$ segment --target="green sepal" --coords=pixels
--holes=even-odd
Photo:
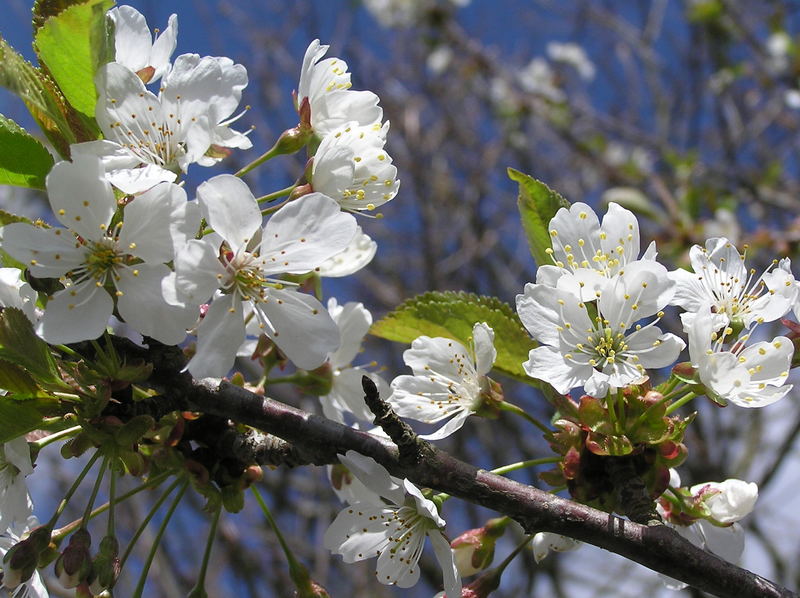
[[[527,332],[512,307],[496,298],[461,292],[444,291],[424,293],[406,301],[373,325],[369,331],[373,335],[393,341],[408,343],[423,335],[450,338],[470,347],[473,328],[475,323],[486,322],[494,331],[497,356],[493,369],[506,375],[529,384],[539,384],[526,375],[521,363],[527,361],[529,352],[537,346]]]
[[[569,208],[569,202],[542,182],[512,168],[508,168],[508,177],[519,184],[518,206],[524,231],[528,242],[530,251],[537,265],[541,266],[553,262],[546,250],[551,248],[551,239],[549,231],[549,222],[553,218],[560,208]]]
[[[45,189],[45,178],[54,164],[54,160],[42,143],[29,134],[12,120],[0,114],[0,184],[39,189]]]

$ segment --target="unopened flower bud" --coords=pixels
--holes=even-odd
[[[695,498],[701,500],[713,521],[722,524],[731,524],[740,520],[746,516],[752,511],[758,496],[758,486],[754,483],[749,483],[736,479],[729,479],[720,483],[710,482],[693,486],[690,491]]]
[[[295,591],[294,598],[330,598],[330,595],[324,587],[312,579],[309,582],[308,587],[303,592]]]
[[[106,536],[101,540],[99,551],[92,563],[92,570],[88,580],[90,589],[92,594],[96,595],[109,588],[113,587],[120,572],[120,561],[118,557],[119,545],[117,539],[113,536]]]
[[[496,541],[503,533],[509,521],[508,518],[503,517],[490,520],[485,526],[469,530],[463,533],[450,543],[454,554],[455,562],[459,572],[462,577],[470,576],[488,567],[493,560]]]
[[[67,589],[74,588],[89,578],[92,565],[90,551],[91,537],[87,529],[80,529],[71,536],[69,545],[64,550],[56,562],[55,571],[60,583]]]
[[[41,526],[33,530],[28,537],[10,548],[4,556],[2,570],[3,574],[2,585],[10,590],[12,590],[32,577],[38,565],[40,554],[47,549],[50,541],[51,529]]]

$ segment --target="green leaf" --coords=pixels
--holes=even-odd
[[[78,141],[70,122],[70,110],[54,82],[43,72],[29,63],[4,40],[0,37],[0,85],[8,89],[22,99],[35,120],[59,154],[64,157],[69,156],[69,145]]]
[[[47,399],[15,400],[8,396],[0,398],[0,443],[4,443],[42,427],[46,427],[46,419],[50,416],[58,415],[60,411],[57,401]]]
[[[28,372],[22,368],[7,361],[0,360],[0,388],[12,393],[14,399],[26,399],[49,396],[38,385]]]
[[[569,202],[542,182],[512,168],[508,168],[508,177],[519,184],[518,206],[523,226],[532,256],[538,265],[548,264],[552,261],[546,250],[551,248],[551,240],[549,232],[549,222],[561,207],[569,208]]]
[[[393,341],[410,343],[420,335],[451,338],[469,347],[474,323],[485,322],[495,331],[495,346],[497,353],[494,369],[506,375],[528,383],[532,382],[521,366],[527,360],[529,351],[537,346],[530,337],[513,309],[507,304],[496,298],[465,293],[464,292],[429,292],[410,299],[373,325],[370,331],[373,335]]]
[[[46,176],[55,162],[45,147],[36,139],[30,135],[13,121],[0,114],[0,184],[40,189],[44,189]]]
[[[94,82],[94,75],[100,63],[107,60],[108,47],[105,14],[114,4],[114,0],[84,0],[60,10],[57,14],[47,17],[36,32],[34,46],[40,61],[58,85],[64,96],[71,106],[89,122],[93,122],[97,94]]]
[[[60,380],[58,369],[47,344],[35,335],[32,325],[22,311],[16,308],[5,308],[0,315],[0,358],[24,368],[39,384],[58,384]]]

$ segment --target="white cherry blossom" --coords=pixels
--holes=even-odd
[[[373,210],[394,198],[397,193],[400,182],[396,179],[397,171],[390,157],[384,150],[389,124],[388,120],[382,126],[378,123],[361,127],[354,121],[332,131],[324,137],[314,157],[312,169],[312,189],[335,199],[343,209],[351,211]]]
[[[2,586],[10,598],[48,598],[49,594],[39,572],[35,570],[30,578],[22,583],[19,579],[19,574],[15,575],[3,569],[7,566],[2,561],[10,549],[14,546],[30,531],[40,525],[36,517],[30,516],[25,520],[16,523],[11,527],[0,532],[0,573],[2,573]]]
[[[656,254],[655,244],[651,243],[640,259],[640,239],[638,221],[633,213],[615,203],[609,203],[608,210],[601,223],[592,208],[586,204],[578,202],[568,208],[561,208],[551,220],[549,226],[552,248],[548,250],[555,264],[539,265],[536,282],[550,286],[560,285],[578,295],[579,279],[592,289],[597,289],[603,279],[615,276],[624,270],[627,264],[642,259],[652,264]],[[584,294],[586,300],[592,299]]]
[[[222,376],[232,367],[236,352],[245,338],[245,305],[250,306],[262,332],[274,342],[296,366],[305,369],[317,368],[340,345],[338,328],[322,305],[313,297],[286,286],[279,278],[282,274],[303,274],[313,270],[349,245],[356,231],[355,218],[341,211],[335,201],[318,193],[309,194],[290,203],[273,214],[262,231],[260,210],[254,196],[244,182],[232,175],[219,175],[200,185],[197,194],[206,220],[216,233],[199,240],[191,240],[175,259],[178,289],[187,301],[201,303],[214,298],[199,326],[197,351],[189,363],[189,371],[197,377]]]
[[[36,293],[28,283],[22,280],[21,276],[22,272],[16,268],[0,268],[0,306],[5,307],[14,307],[20,309],[28,318],[34,324],[37,320],[39,315],[36,306]]]
[[[114,39],[115,43],[115,62],[122,64],[137,74],[145,83],[156,81],[170,70],[170,58],[176,47],[178,27],[177,16],[173,13],[169,18],[167,28],[153,40],[144,16],[132,6],[123,5],[109,10],[108,15],[114,23],[115,27]]]
[[[714,323],[715,330],[736,322],[747,328],[755,324],[777,320],[788,312],[797,302],[800,292],[797,282],[791,272],[789,259],[777,260],[757,278],[755,270],[746,268],[744,257],[728,239],[722,237],[707,240],[705,247],[694,245],[689,254],[693,272],[679,269],[669,273],[676,284],[675,295],[672,304],[682,307],[687,311],[680,315],[686,331],[690,330],[696,313],[711,306],[715,314]]]
[[[785,384],[791,364],[794,348],[790,340],[782,335],[769,342],[763,341],[748,345],[749,333],[734,339],[727,338],[733,331],[728,327],[719,334],[715,331],[716,315],[707,308],[697,313],[689,330],[689,351],[692,364],[697,368],[699,377],[708,392],[723,400],[729,401],[741,407],[751,408],[767,406],[781,399],[791,390],[792,386]],[[724,346],[729,342],[733,345],[729,349]]]
[[[666,367],[674,362],[685,345],[681,339],[670,333],[664,333],[655,325],[658,319],[642,326],[638,321],[659,313],[671,297],[671,285],[665,270],[656,263],[642,260],[630,264],[613,278],[603,279],[597,291],[587,291],[586,298],[576,297],[570,290],[529,283],[516,299],[517,310],[522,322],[540,346],[530,351],[529,360],[523,364],[529,376],[549,383],[561,394],[582,386],[589,395],[602,398],[612,389],[623,387],[647,376],[647,369]],[[597,298],[596,315],[590,315],[585,302]]]
[[[758,497],[758,487],[755,483],[734,479],[728,479],[722,482],[708,482],[690,487],[690,491],[693,496],[703,501],[704,505],[708,510],[711,518],[721,524],[730,524],[741,520],[752,512]]]
[[[96,338],[103,333],[115,307],[124,320],[140,333],[168,344],[176,344],[184,340],[186,327],[194,321],[196,314],[185,306],[170,304],[170,268],[165,264],[173,259],[173,231],[182,228],[197,228],[198,221],[192,225],[184,191],[175,185],[164,182],[125,205],[123,219],[111,225],[117,206],[113,190],[105,179],[101,163],[96,157],[78,155],[73,162],[64,161],[55,165],[46,179],[49,200],[55,216],[66,228],[43,228],[24,223],[13,223],[4,227],[3,249],[28,266],[35,277],[61,277],[65,287],[49,298],[36,331],[50,343],[67,343]]]
[[[361,377],[366,375],[375,382],[381,397],[386,398],[391,394],[389,386],[382,377],[362,366],[353,366],[352,362],[362,350],[362,343],[372,323],[372,315],[361,303],[349,302],[340,306],[335,298],[329,298],[328,303],[328,311],[339,330],[341,342],[337,350],[329,354],[328,361],[332,370],[332,385],[330,393],[320,398],[324,414],[330,419],[344,423],[346,413],[351,413],[356,419],[358,424],[372,421],[375,417],[365,404]]]
[[[346,62],[338,58],[323,58],[329,48],[328,44],[322,46],[317,38],[308,46],[304,58],[297,91],[298,108],[307,98],[310,109],[310,123],[316,135],[323,138],[337,128],[351,122],[355,122],[360,125],[370,125],[382,121],[382,110],[378,104],[380,98],[371,91],[351,91],[351,77]]]
[[[419,561],[426,537],[430,539],[434,552],[443,572],[444,585],[447,596],[461,597],[461,583],[449,543],[441,531],[446,523],[439,515],[434,503],[424,497],[418,488],[406,479],[402,480],[393,477],[372,458],[364,456],[349,450],[340,460],[354,476],[358,478],[370,492],[358,497],[338,515],[325,533],[323,541],[326,548],[342,556],[347,564],[378,556],[376,572],[377,580],[384,584],[407,588],[416,584],[420,575]]]
[[[319,266],[317,273],[322,277],[337,278],[351,275],[368,265],[374,257],[377,251],[377,243],[368,236],[359,226],[351,243],[341,252],[328,259]]]
[[[561,552],[574,551],[581,547],[582,543],[577,540],[558,534],[546,532],[540,532],[534,535],[532,542],[532,547],[535,561],[538,563],[548,556],[550,551]]]
[[[33,473],[33,468],[29,446],[24,437],[19,437],[0,446],[0,534],[13,526],[24,523],[32,513],[32,505],[25,480],[26,477]]]
[[[158,96],[147,90],[143,82],[132,70],[116,62],[106,64],[97,71],[96,82],[99,96],[96,108],[96,119],[106,139],[72,145],[72,154],[92,154],[102,158],[110,182],[125,193],[133,194],[145,191],[160,182],[172,182],[194,162],[208,167],[218,161],[217,152],[208,152],[215,146],[246,149],[252,145],[245,135],[228,127],[237,117],[231,117],[240,102],[242,91],[248,82],[245,68],[224,57],[201,57],[195,54],[184,54],[177,58],[169,73],[163,78]]]
[[[437,440],[447,437],[462,427],[467,418],[480,408],[484,399],[484,393],[489,392],[490,381],[487,376],[496,358],[496,351],[494,347],[494,331],[485,323],[476,323],[473,328],[473,340],[470,350],[457,341],[446,338],[421,336],[414,340],[410,349],[406,350],[403,355],[406,365],[412,369],[415,375],[401,375],[392,381],[392,395],[389,400],[398,415],[427,423],[447,422],[435,431],[421,437],[430,440]]]

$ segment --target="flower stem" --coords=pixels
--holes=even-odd
[[[287,196],[296,188],[297,184],[293,184],[288,187],[260,197],[256,199],[259,204],[272,202],[276,199]]]
[[[114,499],[114,505],[144,490],[160,484],[169,474],[167,472],[155,477],[143,484]],[[78,528],[81,523],[82,519],[78,519],[60,528],[53,531],[52,535],[53,539],[59,539],[65,537]],[[88,519],[91,519],[111,508],[112,504],[109,502],[93,510],[89,515]]]
[[[546,434],[551,433],[550,429],[535,418],[519,407],[505,401],[501,401],[498,405],[500,409],[516,414],[522,417],[538,428]]]
[[[285,153],[279,146],[280,141],[278,141],[266,152],[258,158],[235,173],[235,176],[241,177],[262,164],[277,156]]]
[[[46,527],[52,529],[58,521],[58,519],[63,512],[72,496],[79,486],[86,475],[100,456],[99,451],[96,451],[89,460],[70,488],[67,491],[64,497],[60,502],[57,508]]]
[[[34,451],[39,451],[46,446],[54,442],[73,436],[81,430],[83,426],[74,426],[69,428],[68,428],[52,434],[30,443]]]
[[[222,509],[222,502],[220,501],[212,516],[208,537],[199,574],[194,588],[190,591],[190,595],[206,595],[204,588],[206,575],[211,552],[216,535],[217,528]]]
[[[154,559],[161,540],[168,524],[182,498],[189,484],[189,480],[186,480],[174,498],[157,532],[147,558],[143,566],[139,581],[131,598],[141,598],[148,575],[150,567]]]
[[[268,523],[274,532],[289,564],[290,576],[297,587],[300,594],[304,591],[310,582],[309,574],[306,569],[301,563],[297,561],[279,529],[277,524],[272,515],[270,510],[255,485],[250,488],[259,505]]]
[[[120,560],[120,569],[122,569],[133,548],[146,527],[160,507],[176,487],[183,481],[179,478],[174,481],[153,506],[148,514],[142,522],[127,546],[126,550]],[[188,482],[184,482],[184,485],[178,496],[182,496]]]
[[[546,457],[537,459],[522,461],[511,464],[490,470],[491,473],[498,475],[503,475],[523,468],[536,466],[546,464],[559,462],[562,458],[558,457]]]
[[[666,410],[666,414],[668,415],[672,413],[698,396],[696,392],[688,391],[684,396],[668,406]]]
[[[107,457],[104,457],[95,481],[89,501],[88,501],[81,520],[80,528],[85,528],[90,518],[91,511],[95,501],[107,467],[108,461]]]

